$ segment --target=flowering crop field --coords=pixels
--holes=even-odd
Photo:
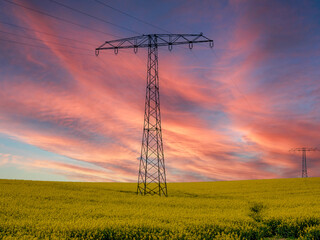
[[[0,180],[0,239],[281,239],[320,239],[320,178],[255,180],[241,181],[188,183],[168,183],[168,197],[150,196],[136,196],[136,184],[130,183],[90,183],[23,181],[17,180]]]

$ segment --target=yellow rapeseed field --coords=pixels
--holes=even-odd
[[[320,239],[320,178],[297,179],[254,180],[242,181],[189,183],[168,183],[168,197],[148,196],[136,196],[136,183],[93,183],[51,182],[8,180],[0,180],[0,239],[281,239]]]

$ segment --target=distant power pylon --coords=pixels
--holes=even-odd
[[[116,55],[119,49],[124,49],[133,48],[135,54],[139,48],[148,48],[147,76],[146,97],[145,101],[144,124],[142,142],[138,179],[137,194],[145,195],[149,194],[154,195],[162,195],[167,196],[167,188],[162,136],[160,109],[159,87],[158,64],[158,47],[165,46],[171,51],[173,45],[179,45],[188,44],[190,49],[192,49],[194,44],[208,42],[211,48],[213,47],[213,41],[201,34],[150,34],[110,41],[107,41],[96,49],[96,55],[98,55],[100,50],[108,50],[112,49]]]
[[[302,178],[308,177],[307,166],[307,161],[306,152],[311,151],[318,151],[318,149],[316,148],[309,148],[303,147],[301,148],[293,148],[289,151],[296,152],[294,151],[298,151],[302,152]]]

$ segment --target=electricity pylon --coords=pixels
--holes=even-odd
[[[142,142],[138,179],[137,194],[145,195],[149,194],[152,195],[167,196],[167,188],[162,136],[160,109],[159,87],[158,64],[158,47],[165,46],[171,51],[173,45],[181,45],[188,44],[190,49],[192,49],[194,44],[208,42],[210,47],[213,48],[213,41],[201,34],[151,34],[115,40],[107,41],[95,50],[96,55],[98,56],[100,50],[114,50],[114,54],[118,54],[119,49],[125,49],[132,48],[136,54],[139,48],[148,48],[147,77],[146,96],[145,103],[144,122]]]
[[[302,178],[308,177],[307,168],[307,161],[306,152],[311,151],[318,151],[318,149],[316,148],[309,148],[303,147],[301,148],[291,148],[293,149],[289,150],[293,152],[298,151],[302,152]]]

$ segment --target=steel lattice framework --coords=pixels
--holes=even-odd
[[[318,149],[316,148],[309,148],[304,147],[300,148],[294,148],[289,151],[293,151],[292,152],[298,151],[302,152],[302,178],[304,178],[308,177],[307,166],[307,157],[306,152],[311,151],[318,151]]]
[[[167,196],[167,187],[162,135],[160,108],[159,86],[158,63],[158,47],[163,46],[168,46],[168,48],[171,52],[173,45],[177,45],[188,44],[190,49],[192,49],[194,43],[201,43],[208,42],[210,47],[213,48],[213,42],[214,41],[200,34],[154,34],[144,35],[116,40],[106,42],[96,49],[96,55],[98,55],[100,50],[108,50],[112,49],[116,55],[119,49],[124,49],[133,48],[136,54],[139,48],[148,48],[147,79],[145,106],[143,133],[137,189],[137,194],[146,195],[148,194],[153,195]]]

